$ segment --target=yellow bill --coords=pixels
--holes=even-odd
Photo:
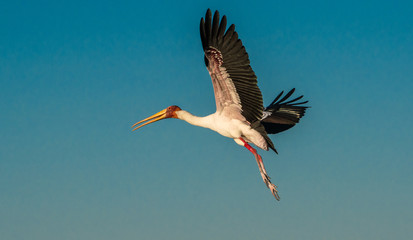
[[[167,114],[166,115],[167,109],[165,109],[153,115],[138,122],[134,124],[131,128],[135,127],[135,128],[131,131],[134,131],[144,126],[149,124],[166,118]],[[139,126],[138,125],[142,123],[144,123],[143,124]]]

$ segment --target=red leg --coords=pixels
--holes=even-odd
[[[259,169],[261,175],[264,182],[271,191],[274,197],[279,201],[280,199],[278,192],[275,185],[272,182],[271,184],[270,178],[267,174],[264,166],[263,161],[261,157],[254,148],[249,145],[244,139],[240,138],[239,138],[244,144],[245,147],[252,153],[253,153],[256,159]]]

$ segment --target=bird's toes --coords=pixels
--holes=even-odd
[[[278,202],[280,199],[280,198],[278,194],[277,186],[273,184],[270,184],[270,187],[269,187],[273,195],[276,199]]]

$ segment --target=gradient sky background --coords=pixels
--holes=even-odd
[[[98,1],[7,1],[0,4],[0,239],[6,239],[243,239],[413,239],[413,136],[413,3],[409,1],[341,1],[211,1],[137,1],[109,3]],[[207,8],[220,10],[236,28],[248,52],[266,103],[270,103],[279,91],[297,87],[297,94],[304,94],[312,107],[298,126],[289,131],[272,137],[280,155],[260,150],[272,181],[279,186],[281,201],[277,202],[263,183],[252,154],[229,139],[209,130],[195,127],[179,120],[165,120],[131,133],[130,125],[174,103],[197,115],[204,116],[215,111],[213,92],[209,76],[204,65],[198,25]]]

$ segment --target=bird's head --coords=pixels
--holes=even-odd
[[[177,106],[173,105],[174,106],[169,106],[169,107],[151,116],[136,123],[131,127],[135,129],[131,130],[134,131],[144,126],[149,124],[163,119],[172,118],[178,118],[176,114],[176,112],[181,110],[181,108]],[[138,125],[141,124],[140,126]]]

